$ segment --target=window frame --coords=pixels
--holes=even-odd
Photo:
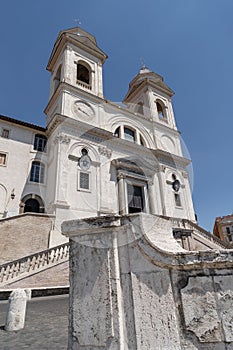
[[[124,126],[124,140],[126,140],[132,143],[136,143],[136,129],[131,128],[127,126]],[[133,142],[130,138],[126,138],[125,135],[127,135],[126,132],[127,129],[128,131],[132,132],[133,136]]]
[[[91,171],[87,170],[89,171],[81,170],[83,169],[78,169],[77,178],[77,191],[84,192],[86,192],[90,193],[91,191]],[[84,188],[83,189],[80,185],[80,175],[81,173],[88,174],[89,178],[89,187],[88,189]]]
[[[9,139],[10,137],[10,129],[3,127],[2,128],[1,133],[1,137],[5,139]],[[7,138],[5,135],[4,137],[4,132],[7,132]]]
[[[148,182],[145,178],[145,180],[140,180],[136,178],[130,178],[126,176],[124,180],[125,198],[125,204],[126,214],[132,214],[130,213],[129,212],[128,190],[128,184],[132,186],[140,187],[142,188],[143,202],[143,210],[139,212],[135,212],[135,214],[138,213],[149,213],[148,193],[147,192],[148,186]]]
[[[140,146],[147,147],[147,143],[145,140],[145,138],[141,132],[136,128],[130,126],[126,124],[122,124],[115,128],[115,129],[113,132],[114,137],[130,142],[133,144],[136,144]],[[132,137],[135,139],[131,140],[130,139],[125,137],[125,130],[127,129],[132,132],[134,136]]]
[[[82,60],[79,60],[75,62],[76,66],[76,83],[81,86],[88,88],[90,90],[92,90],[92,69],[88,62],[86,62]],[[88,74],[89,81],[88,83],[82,80],[78,79],[78,76],[79,66],[83,66],[88,71],[89,75]]]
[[[5,167],[7,166],[8,158],[8,153],[6,152],[0,151],[0,156],[3,155],[5,156],[5,163],[1,164],[0,162],[0,166]]]
[[[44,184],[45,182],[45,167],[44,163],[43,163],[39,160],[34,160],[31,162],[31,166],[29,176],[29,181],[30,183],[39,184]],[[33,169],[33,165],[34,167],[36,162],[37,163],[40,164],[39,171],[39,176],[38,181],[33,180],[32,177],[34,177],[35,180],[35,178],[37,169],[33,172],[35,172],[34,175],[32,173]],[[42,176],[42,182],[41,179],[41,169],[43,169]]]
[[[42,134],[38,134],[38,133],[34,135],[33,151],[42,153],[46,153],[47,151],[47,142],[48,140],[46,136]],[[41,140],[43,140],[45,143],[44,147],[41,147],[42,150],[37,149],[39,148],[38,146],[40,141]],[[36,140],[37,138],[40,139],[38,142],[37,140],[37,148],[35,148]]]

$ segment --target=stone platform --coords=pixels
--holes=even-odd
[[[7,310],[7,301],[0,301],[0,350],[22,350],[26,349],[31,350],[63,350],[67,348],[68,330],[68,295],[64,295],[62,296],[42,297],[34,298],[28,302],[25,327],[23,330],[16,332],[6,332],[3,328]]]

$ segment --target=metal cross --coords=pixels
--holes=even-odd
[[[145,66],[145,62],[144,58],[141,58],[140,60],[142,68],[143,68],[147,67]]]
[[[82,25],[81,24],[81,21],[78,19],[73,20],[75,21],[78,26]]]

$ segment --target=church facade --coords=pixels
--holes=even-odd
[[[102,68],[107,56],[97,45],[95,37],[80,28],[74,28],[60,32],[53,48],[47,68],[50,73],[50,94],[48,103],[45,109],[46,119],[46,127],[37,126],[7,117],[0,116],[0,217],[4,218],[28,212],[45,213],[55,216],[54,226],[50,236],[50,246],[65,241],[60,232],[61,223],[65,220],[113,214],[128,214],[141,212],[175,218],[185,219],[196,224],[187,167],[191,161],[183,156],[180,135],[176,125],[172,104],[173,91],[166,85],[161,76],[142,66],[140,71],[132,80],[122,104],[117,104],[106,99],[103,94]]]

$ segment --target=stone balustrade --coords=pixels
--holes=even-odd
[[[10,262],[0,265],[0,287],[5,285],[7,283],[11,283],[24,277],[32,274],[35,272],[37,272],[66,261],[69,259],[69,243],[66,243],[37,253]]]
[[[82,81],[78,80],[77,79],[77,83],[79,86],[88,90],[91,90],[91,85],[88,84]]]
[[[165,217],[171,221],[172,221],[173,225],[177,227],[181,227],[193,230],[195,233],[203,237],[209,241],[210,241],[222,248],[227,249],[233,248],[232,247],[229,243],[222,240],[212,234],[196,224],[189,220],[185,219],[167,217]],[[161,217],[163,217],[166,218],[163,216]]]

